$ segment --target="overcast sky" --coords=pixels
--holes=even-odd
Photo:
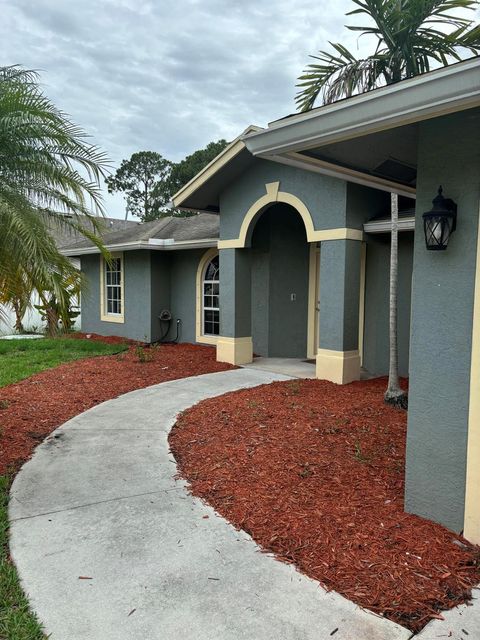
[[[358,46],[357,35],[344,29],[345,12],[353,7],[349,0],[0,0],[0,65],[19,64],[42,71],[42,82],[48,96],[78,124],[82,126],[108,154],[114,166],[138,150],[153,150],[176,162],[211,141],[221,138],[232,139],[249,124],[265,125],[269,121],[293,112],[296,79],[308,60],[308,55],[328,46],[328,40],[341,41],[356,52]],[[124,217],[123,198],[106,195],[108,216]],[[367,41],[361,41],[362,49],[369,46]]]

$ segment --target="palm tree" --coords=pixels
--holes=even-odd
[[[461,51],[477,55],[480,50],[480,27],[470,20],[450,13],[458,9],[473,9],[479,6],[478,0],[352,0],[357,7],[346,15],[366,14],[373,23],[369,26],[347,26],[348,29],[372,36],[377,40],[373,55],[358,60],[343,44],[332,43],[335,53],[323,52],[311,57],[318,61],[309,65],[299,79],[296,101],[300,110],[305,111],[311,109],[319,96],[325,104],[426,72],[437,66],[443,66],[462,60]],[[398,230],[398,196],[391,193],[391,220],[390,299],[389,327],[390,331],[390,360],[388,386],[385,395],[386,402],[403,408],[407,407],[407,396],[400,386],[398,375],[397,316]]]
[[[311,109],[320,95],[325,104],[429,71],[435,66],[444,66],[462,59],[461,50],[477,55],[480,49],[480,27],[464,17],[454,16],[449,12],[459,9],[474,9],[479,6],[478,0],[351,0],[358,7],[346,15],[366,14],[371,20],[372,26],[346,26],[349,30],[372,36],[377,40],[373,55],[363,58],[357,58],[342,44],[330,42],[336,53],[322,51],[311,57],[320,62],[309,64],[299,79],[296,103],[300,110],[305,111]]]
[[[97,234],[101,227],[102,201],[99,183],[106,169],[106,156],[96,147],[90,144],[82,130],[75,125],[44,96],[38,85],[38,75],[34,72],[15,66],[0,68],[0,298],[5,299],[21,298],[26,290],[49,291],[55,294],[63,313],[67,313],[67,296],[60,283],[70,276],[73,268],[69,260],[59,253],[49,230],[52,225],[68,226],[89,238],[104,252],[103,246]]]

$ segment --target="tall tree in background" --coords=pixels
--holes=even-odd
[[[155,202],[154,189],[166,180],[171,170],[171,163],[158,153],[150,151],[141,151],[133,154],[128,160],[123,160],[116,172],[105,180],[109,193],[119,192],[123,193],[126,200],[126,220],[129,214],[139,217],[144,223],[159,217]]]
[[[203,149],[198,150],[188,156],[183,160],[177,163],[172,164],[170,173],[166,180],[155,188],[156,202],[159,207],[167,208],[174,194],[192,179],[222,151],[223,151],[228,144],[226,140],[223,139],[211,142]],[[189,215],[177,209],[169,209],[169,215]]]
[[[319,96],[325,104],[427,72],[433,67],[444,66],[462,60],[462,53],[477,55],[480,50],[480,27],[472,21],[450,12],[460,9],[473,9],[479,6],[478,0],[351,0],[358,7],[346,15],[367,15],[372,24],[365,26],[346,26],[350,30],[374,37],[376,43],[374,54],[358,60],[343,44],[331,43],[335,53],[323,51],[311,57],[318,61],[309,65],[299,79],[296,101],[300,111],[312,109]],[[397,314],[398,228],[398,197],[392,193],[391,209],[390,314],[390,356],[389,379],[384,401],[396,406],[407,407],[407,396],[400,387],[398,377]]]
[[[129,160],[123,160],[118,170],[105,180],[109,193],[120,192],[125,194],[126,204],[126,217],[130,214],[139,217],[143,223],[167,216],[187,216],[192,214],[172,208],[171,201],[173,195],[207,165],[228,145],[224,139],[209,143],[204,149],[198,150],[177,163],[170,162],[162,157],[159,153],[148,151],[134,153]]]
[[[33,290],[47,292],[56,297],[60,318],[67,320],[69,308],[69,295],[64,286],[65,279],[78,277],[79,273],[67,258],[59,253],[50,231],[53,225],[67,226],[89,238],[105,253],[103,246],[96,232],[101,228],[101,220],[97,216],[103,212],[99,180],[104,174],[107,162],[106,156],[95,146],[88,142],[86,134],[53,105],[38,86],[38,74],[18,66],[0,67],[0,302],[25,301],[25,293]]]

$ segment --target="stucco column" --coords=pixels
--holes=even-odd
[[[480,158],[478,144],[480,137],[480,114],[465,112],[420,123],[419,135],[416,214],[412,302],[410,356],[410,372],[405,501],[406,510],[441,523],[480,544],[480,388],[479,315],[480,307],[479,294],[480,260],[478,243]],[[430,209],[440,184],[446,197],[453,199],[458,205],[457,230],[452,234],[446,251],[426,251],[421,213]]]
[[[360,378],[359,329],[360,278],[361,262],[361,242],[354,240],[334,240],[321,243],[320,256],[320,295],[319,318],[319,347],[316,359],[316,370],[317,378],[329,380],[338,384],[344,384]]]
[[[253,350],[251,330],[251,278],[250,255],[249,251],[244,249],[221,249],[219,253],[220,257],[220,328],[221,334],[218,339],[217,346],[217,360],[238,365],[249,363],[253,360]]]

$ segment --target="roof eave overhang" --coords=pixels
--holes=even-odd
[[[405,185],[389,180],[329,162],[311,157],[295,152],[288,153],[269,156],[269,160],[296,167],[305,170],[333,177],[391,193],[391,192],[414,199],[416,198],[416,190],[414,186]]]
[[[265,130],[248,134],[243,138],[247,148],[253,155],[267,158],[294,151],[301,151],[354,138],[475,107],[480,105],[480,57],[469,60],[366,93],[273,123]]]
[[[115,252],[137,250],[143,250],[166,251],[177,250],[196,249],[216,247],[218,242],[218,238],[206,238],[208,239],[181,241],[175,241],[172,239],[151,239],[148,241],[143,241],[126,243],[110,244],[104,245],[109,252]],[[70,257],[79,257],[83,255],[92,255],[101,253],[97,246],[67,249],[59,250],[64,255]]]
[[[185,185],[172,197],[172,202],[175,207],[188,210],[191,207],[184,207],[183,203],[225,166],[229,163],[247,147],[243,141],[243,136],[248,135],[253,132],[258,132],[262,130],[259,126],[250,125],[243,133],[234,140],[219,154]]]

